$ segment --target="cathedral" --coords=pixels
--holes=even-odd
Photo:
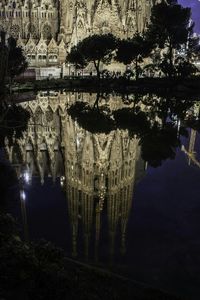
[[[159,1],[153,0],[60,0],[0,0],[0,29],[7,32],[18,40],[18,45],[23,48],[30,66],[35,67],[58,66],[65,62],[66,52],[70,50],[71,46],[75,45],[82,39],[93,34],[100,34],[111,33],[120,38],[128,38],[133,36],[137,32],[143,32],[149,21],[152,6]]]

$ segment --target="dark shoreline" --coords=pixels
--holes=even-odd
[[[90,93],[101,92],[109,93],[113,92],[125,94],[133,93],[144,94],[150,93],[151,94],[156,94],[162,96],[173,96],[178,98],[199,100],[196,98],[200,98],[200,77],[196,77],[187,79],[174,79],[172,80],[164,78],[155,78],[141,79],[137,82],[132,80],[128,80],[123,78],[115,79],[101,79],[100,81],[95,77],[90,78],[71,78],[54,80],[54,79],[49,80],[35,81],[32,82],[28,81],[22,82],[18,82],[13,88],[13,94],[19,93],[20,94],[27,92],[31,92],[35,93],[42,90],[46,91],[51,90],[65,89],[67,91],[92,92]]]

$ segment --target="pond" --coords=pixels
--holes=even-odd
[[[25,239],[35,240],[43,238],[66,250],[66,254],[78,260],[97,265],[149,285],[189,299],[199,299],[200,289],[199,281],[200,277],[200,179],[200,102],[153,95],[139,95],[95,94],[59,91],[60,92],[39,92],[34,99],[17,104],[30,114],[27,129],[21,137],[13,136],[11,141],[5,140],[5,146],[1,152],[1,158],[6,164],[15,169],[19,183],[11,186],[4,196],[12,200],[10,209],[22,224],[22,234]]]

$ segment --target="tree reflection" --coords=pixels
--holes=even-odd
[[[142,137],[140,142],[142,147],[142,155],[143,159],[149,163],[149,165],[154,166],[152,167],[157,167],[161,165],[163,160],[172,159],[174,159],[176,155],[176,148],[181,145],[180,144],[180,140],[177,136],[177,130],[173,125],[172,123],[168,123],[164,128],[160,128],[156,125],[151,128],[148,133],[147,133],[143,136]]]
[[[6,208],[7,204],[5,198],[6,200],[6,194],[10,187],[11,187],[17,183],[17,177],[15,172],[13,168],[4,162],[1,162],[0,160],[0,196],[1,194],[0,201],[0,210],[4,210]]]
[[[23,132],[27,130],[28,122],[30,115],[25,109],[20,106],[14,105],[10,105],[1,102],[0,105],[0,152],[6,144],[9,146],[14,146],[15,140],[20,138],[23,136]],[[0,191],[1,197],[0,206],[3,207],[8,203],[5,202],[6,194],[10,187],[14,186],[18,182],[16,173],[12,167],[3,159],[3,151],[0,155],[0,170]]]
[[[121,97],[126,107],[119,108],[113,111],[109,109],[109,105],[101,105],[101,100],[103,96],[98,94],[95,103],[95,104],[92,108],[88,102],[75,102],[68,110],[69,115],[75,120],[85,129],[93,133],[108,133],[118,128],[121,129],[128,130],[130,136],[137,136],[140,140],[142,154],[142,158],[154,167],[160,166],[164,160],[170,159],[174,159],[176,155],[176,148],[180,146],[180,140],[181,136],[187,136],[186,125],[193,124],[195,128],[199,126],[199,120],[190,120],[188,117],[188,112],[194,103],[193,101],[178,99],[169,96],[165,97],[159,97],[155,95],[125,95]]]
[[[29,112],[22,107],[18,105],[10,105],[5,103],[1,103],[0,106],[0,147],[3,147],[5,143],[5,139],[7,139],[8,143],[11,144],[13,143],[13,138],[17,139],[21,137],[23,133],[27,128],[29,117],[30,117]]]
[[[90,107],[89,103],[81,102],[77,102],[72,105],[68,110],[68,112],[74,120],[78,119],[77,120],[80,126],[85,129],[93,133],[108,133],[114,129],[115,125],[115,124],[112,118],[111,119],[110,111],[106,109],[106,107],[101,106],[101,108],[99,108],[99,104],[100,96],[98,93],[93,107]]]

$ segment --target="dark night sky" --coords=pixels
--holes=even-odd
[[[194,19],[196,25],[195,29],[195,33],[196,32],[200,33],[200,0],[179,0],[180,5],[181,4],[185,7],[191,7],[192,9],[192,13],[193,21]]]

